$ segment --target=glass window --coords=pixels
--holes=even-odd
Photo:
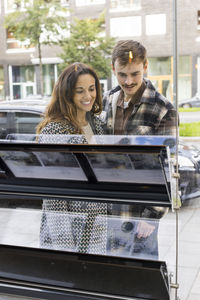
[[[34,80],[34,67],[32,66],[13,66],[12,68],[13,80],[14,84],[16,82],[25,82],[29,81],[33,82]]]
[[[146,34],[149,35],[153,35],[166,34],[166,15],[164,14],[154,14],[150,15],[146,15]]]
[[[5,0],[5,3],[6,11],[11,11],[16,9],[17,8],[16,1],[14,0]]]
[[[44,95],[51,95],[51,93],[52,93],[55,82],[55,65],[51,64],[46,64],[48,65],[43,65],[43,72],[44,88]]]
[[[116,37],[136,36],[140,36],[141,34],[141,16],[136,16],[132,17],[128,16],[130,17],[125,17],[111,18],[110,21],[110,32],[111,36]]]
[[[179,74],[191,74],[191,67],[192,69],[191,62],[191,56],[179,56],[178,65],[178,70]]]
[[[159,160],[157,155],[151,154],[146,155],[144,153],[140,154],[100,154],[102,155],[89,154],[87,155],[98,181],[115,182],[138,183],[154,183],[160,184],[164,182],[162,171]]]
[[[20,208],[12,217],[16,220],[21,216],[27,232],[31,232],[34,237],[32,246],[49,249],[116,256],[158,260],[165,255],[166,249],[163,238],[166,231],[173,238],[172,231],[165,227],[165,220],[158,220],[165,213],[166,208],[157,207],[158,203],[165,201],[168,197],[164,188],[168,185],[170,169],[167,159],[167,151],[163,150],[162,155],[159,149],[146,153],[137,149],[130,152],[123,149],[120,154],[119,148],[112,153],[105,149],[99,153],[94,147],[78,152],[74,151],[70,152],[66,151],[66,144],[61,150],[53,151],[49,147],[43,151],[38,149],[38,145],[32,144],[32,150],[25,150],[18,147],[13,150],[1,149],[0,157],[4,164],[2,172],[6,165],[6,170],[13,174],[15,179],[21,179],[21,186],[28,184],[27,179],[32,178],[31,184],[34,190],[38,178],[40,183],[40,193],[38,200],[43,200],[43,208],[39,206],[37,225],[27,226],[34,216],[29,219],[29,210],[24,210],[24,218]],[[14,233],[16,238],[12,240],[13,232],[6,238],[3,234],[3,228],[0,234],[0,240],[3,235],[5,239],[0,243],[27,246],[31,239],[18,229],[22,229],[20,221]],[[154,203],[154,207],[150,208],[137,205],[132,201],[138,197],[138,190],[151,199]],[[114,190],[114,199],[130,200],[130,204],[114,203],[109,203],[109,197],[113,197]],[[53,189],[55,194],[46,198],[44,186]],[[9,208],[5,211],[0,205],[1,220],[11,212]],[[18,195],[15,202],[19,209],[22,199]],[[67,189],[62,193],[56,194],[57,187]],[[144,224],[149,234],[141,239],[143,234]],[[98,178],[94,189],[91,179]],[[3,227],[11,225],[9,217]],[[157,192],[151,188],[152,184],[158,186]],[[28,207],[31,202],[23,202]],[[159,222],[162,230],[158,232]],[[145,177],[145,182],[141,175],[143,173]],[[147,195],[150,187],[151,193]],[[31,200],[28,195],[26,200]],[[131,177],[129,171],[133,172]],[[117,186],[112,184],[117,182]],[[100,202],[103,197],[104,201]],[[160,252],[158,257],[159,248]]]
[[[4,112],[0,111],[0,139],[4,139],[7,135],[8,126],[9,126],[7,118],[7,112]]]
[[[0,151],[0,156],[10,169],[16,177],[35,178],[62,179],[88,181],[85,175],[80,167],[78,162],[75,157],[71,154],[66,153],[42,152],[27,152],[17,151],[19,152]],[[22,118],[22,125],[24,123]],[[30,129],[34,127],[29,127]]]
[[[67,0],[62,0],[60,1],[62,6],[67,7],[69,7],[70,3],[69,2],[71,1]]]
[[[191,76],[179,76],[178,79],[178,96],[179,100],[187,99],[191,97],[192,85]]]
[[[22,98],[23,92],[22,87],[23,86],[19,84],[15,85],[17,84],[13,85],[13,97],[14,99],[18,99]]]
[[[23,133],[30,134],[35,134],[36,130],[36,127],[41,120],[43,118],[38,114],[31,113],[25,112],[16,112],[15,115],[15,123],[16,133],[23,134]]]
[[[107,0],[76,0],[76,6],[81,6],[92,5],[105,4],[105,1]]]
[[[12,66],[12,94],[14,99],[24,98],[31,94],[36,94],[36,88],[35,77],[34,66]]]
[[[141,0],[111,0],[110,5],[110,11],[117,11],[132,10],[136,10],[141,8]]]
[[[160,75],[167,75],[171,74],[171,57],[149,57],[148,59],[149,63],[148,68],[148,74],[149,76]]]
[[[30,45],[30,40],[28,38],[24,41],[22,42],[16,39],[13,32],[9,32],[7,29],[7,50],[11,50],[9,51],[12,52],[12,50],[16,52],[16,49],[18,52],[27,51],[33,51],[33,47],[34,46]]]
[[[15,10],[17,9],[15,8],[19,8],[23,9],[31,5],[32,4],[32,0],[28,1],[25,1],[21,0],[23,1],[9,0],[5,0],[5,4],[6,12],[11,12]]]
[[[178,65],[178,95],[179,101],[182,100],[189,98],[192,96],[192,61],[191,56],[179,56]]]

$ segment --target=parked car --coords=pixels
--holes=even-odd
[[[179,146],[179,152],[178,156],[179,166],[180,180],[179,185],[181,192],[181,198],[182,202],[183,202],[192,198],[199,197],[200,195],[200,149],[194,146],[190,146],[180,141]]]
[[[45,108],[49,100],[49,98],[40,99],[36,98],[35,101],[32,97],[31,99],[6,101],[0,101],[0,139],[4,139],[9,138],[9,135],[14,134],[35,134],[36,127],[42,118]]]
[[[189,99],[184,100],[179,103],[179,107],[186,108],[196,107],[200,107],[200,94],[197,93],[195,96]]]

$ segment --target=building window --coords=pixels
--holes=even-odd
[[[42,118],[39,114],[27,112],[15,112],[14,124],[15,132],[15,133],[20,134],[35,134],[37,125],[42,119]]]
[[[69,0],[60,0],[61,5],[64,7],[69,7],[70,5]]]
[[[200,30],[200,10],[198,10],[197,13],[197,29]]]
[[[171,57],[149,57],[148,60],[149,63],[148,68],[148,77],[153,83],[160,93],[164,95],[167,98],[172,100],[173,96],[172,85],[173,81],[172,70],[172,64]]]
[[[36,88],[35,77],[34,66],[12,66],[11,70],[11,74],[8,76],[11,76],[11,92],[10,90],[11,99],[17,99],[24,98],[30,95],[36,94]]]
[[[7,12],[11,12],[15,10],[16,10],[17,7],[16,2],[15,0],[6,0],[4,1],[5,5],[5,11]]]
[[[191,56],[179,56],[178,69],[178,98],[179,100],[183,100],[191,97],[192,95],[192,60]]]
[[[146,34],[149,35],[157,35],[166,34],[166,15],[164,14],[155,14],[151,15],[146,15]]]
[[[76,0],[76,6],[83,6],[92,5],[105,4],[106,0]]]
[[[167,75],[171,74],[171,58],[169,57],[149,57],[148,60],[149,64],[148,69],[148,74],[149,76],[162,75]]]
[[[116,37],[125,37],[140,36],[141,34],[141,16],[128,16],[130,17],[125,17],[111,18],[110,21],[110,32],[111,36]]]
[[[4,73],[3,66],[0,66],[0,101],[2,100],[6,100],[3,98],[5,97],[4,84]]]
[[[149,57],[148,60],[149,63],[148,68],[148,78],[152,81],[154,85],[159,91],[162,94],[169,99],[173,100],[173,71],[172,73],[173,67],[173,57]],[[178,75],[178,97],[179,101],[191,97],[192,75],[192,62],[190,56],[179,56]]]
[[[51,64],[45,64],[47,65],[43,65],[43,82],[44,86],[43,87],[43,91],[45,96],[50,96],[52,93],[55,82],[57,79],[57,65]]]
[[[111,0],[110,3],[110,11],[112,12],[119,11],[136,10],[142,9],[141,8],[141,0]]]
[[[22,9],[20,10],[25,10],[28,6],[32,5],[33,0],[29,1],[18,1],[18,2],[15,0],[5,0],[5,12],[8,13],[15,11],[18,8]]]
[[[31,52],[35,50],[35,48],[34,47],[30,45],[30,43],[29,39],[28,39],[23,42],[18,41],[20,40],[15,39],[14,34],[11,32],[7,31],[7,52],[12,52],[10,53],[17,52]]]

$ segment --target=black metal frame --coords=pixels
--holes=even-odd
[[[83,254],[32,248],[0,245],[0,293],[11,294],[46,299],[84,300],[113,299],[143,299],[166,300],[170,299],[170,292],[167,269],[165,262],[128,258]],[[99,182],[95,177],[92,169],[83,155],[84,153],[156,153],[161,159],[168,159],[165,146],[102,145],[64,145],[24,144],[20,143],[8,144],[0,144],[0,150],[7,151],[54,151],[68,152],[77,155],[81,166],[88,178],[88,182],[41,179],[16,178],[1,159],[0,166],[3,170],[0,177],[0,201],[5,198],[13,200],[22,199],[36,200],[48,197],[63,199],[85,200],[118,203],[166,206],[171,207],[170,190],[170,184],[166,180],[162,184],[136,184],[104,182]]]
[[[142,203],[146,205],[171,207],[170,183],[166,181],[166,176],[162,176],[164,180],[163,184],[134,183],[114,182],[98,182],[98,181],[89,163],[82,153],[125,153],[129,154],[133,153],[143,153],[147,154],[156,153],[159,157],[161,161],[167,158],[166,146],[154,146],[112,145],[56,145],[34,144],[16,144],[1,144],[0,150],[9,151],[26,151],[30,152],[37,151],[52,151],[72,153],[77,156],[81,166],[88,180],[87,182],[83,181],[62,180],[35,178],[16,178],[2,160],[0,160],[0,166],[4,171],[4,173],[0,174],[0,199],[2,194],[14,198],[19,196],[28,196],[34,199],[41,199],[45,197],[64,198],[72,198],[75,200],[85,200],[107,202],[116,202],[126,204],[131,203],[138,204]],[[164,171],[161,163],[161,168],[164,173]]]
[[[169,299],[169,285],[166,266],[165,262],[116,257],[71,253],[67,252],[26,248],[0,245],[0,292],[8,290],[11,293],[17,293],[19,295],[25,295],[35,297],[41,297],[45,299],[51,299],[49,296],[60,294],[61,299],[136,299],[134,298],[143,299],[165,300]],[[40,289],[40,295],[37,293]]]

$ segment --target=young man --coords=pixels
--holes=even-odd
[[[150,80],[144,78],[148,66],[146,49],[139,42],[132,40],[122,40],[117,43],[113,50],[112,57],[112,68],[119,85],[115,88],[107,92],[104,97],[103,102],[106,126],[104,131],[108,134],[127,135],[175,135],[176,125],[176,112],[172,104],[162,95],[154,87]]]
[[[112,68],[119,85],[105,94],[103,101],[105,126],[104,130],[106,134],[123,135],[175,135],[176,131],[176,112],[171,102],[169,101],[155,89],[151,81],[144,77],[148,66],[146,49],[139,42],[132,40],[122,40],[117,43],[113,50],[112,57]],[[155,220],[161,218],[166,211],[164,208],[156,207],[128,206],[127,208],[129,217],[137,217],[154,219],[155,221],[140,221],[137,226],[137,232],[135,245],[133,251],[133,255],[137,253],[145,254],[157,258],[158,254],[157,234],[158,228],[158,221]],[[123,209],[118,206],[119,216],[124,214]]]

